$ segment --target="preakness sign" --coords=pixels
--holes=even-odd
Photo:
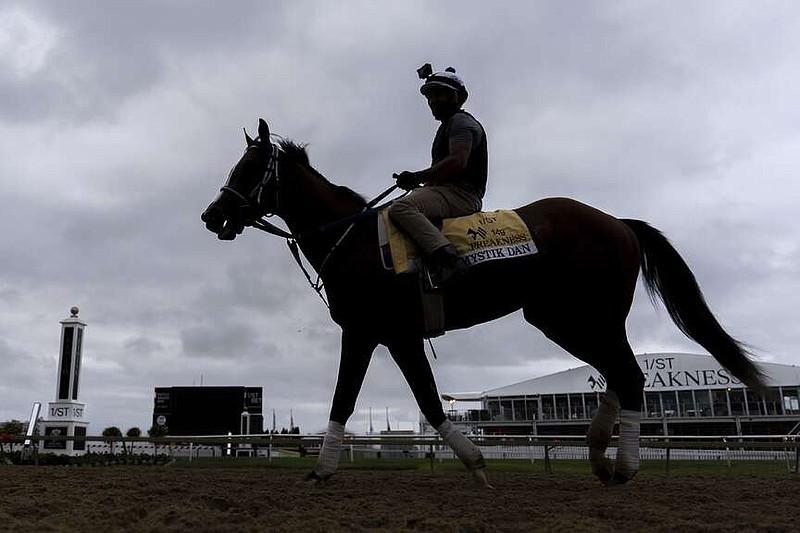
[[[686,388],[743,386],[742,382],[736,378],[726,369],[718,365],[714,359],[701,357],[693,358],[682,357],[679,362],[676,356],[672,355],[656,356],[650,357],[646,355],[637,358],[645,377],[645,389],[658,389],[662,388],[677,389]],[[700,368],[692,368],[697,365]]]
[[[644,375],[646,391],[711,389],[720,388],[745,388],[744,384],[723,367],[712,356],[672,352],[670,353],[648,353],[636,355],[636,360]],[[479,400],[484,397],[593,392],[601,392],[606,389],[607,383],[603,376],[595,369],[587,364],[578,367],[481,392],[448,394],[457,400]],[[759,366],[767,376],[767,384],[771,387],[787,387],[793,390],[800,388],[800,366],[787,365],[759,362]]]

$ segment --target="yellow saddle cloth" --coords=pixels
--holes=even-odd
[[[528,228],[514,210],[499,210],[490,212],[479,212],[472,215],[444,220],[442,230],[446,238],[452,242],[459,254],[468,266],[490,261],[519,257],[537,254],[538,250]],[[414,244],[406,235],[393,224],[388,215],[388,209],[384,209],[378,218],[378,232],[384,266],[399,274],[416,270],[418,253]]]

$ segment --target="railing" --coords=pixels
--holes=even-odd
[[[164,453],[174,457],[197,458],[244,455],[262,457],[269,461],[276,458],[316,455],[322,443],[322,435],[265,434],[261,435],[210,435],[159,437],[49,436],[14,436],[9,440],[16,449],[26,449],[36,455],[39,446],[23,447],[23,441],[85,441],[88,453],[107,453],[112,449],[133,454],[149,454]],[[656,460],[664,462],[667,474],[675,461],[723,461],[727,466],[744,461],[778,461],[785,464],[788,471],[797,473],[800,466],[800,437],[789,434],[785,435],[719,436],[652,436],[643,436],[640,440],[640,456],[643,461]],[[545,470],[549,471],[553,460],[588,460],[588,449],[583,436],[536,436],[483,435],[470,437],[481,449],[487,459],[519,459],[544,462]],[[362,458],[401,458],[405,457],[430,458],[432,469],[435,460],[454,459],[453,451],[436,434],[430,435],[344,435],[343,452],[350,461]],[[616,439],[613,439],[607,454],[613,458],[616,453]]]
[[[482,422],[514,422],[518,423],[561,422],[590,422],[596,411],[596,407],[587,412],[577,411],[569,413],[560,409],[557,413],[538,413],[533,417],[527,412],[506,410],[498,413],[483,409],[450,409],[445,411],[446,417],[452,421],[469,425]],[[743,411],[737,411],[724,414],[720,412],[712,416],[710,409],[702,409],[666,408],[662,411],[642,411],[642,421],[661,421],[666,418],[672,420],[688,419],[693,421],[700,420],[717,421],[722,420],[731,421],[737,418],[753,421],[767,421],[777,419],[795,418],[799,415],[796,411],[792,412],[768,414],[747,414]],[[800,430],[800,421],[792,430],[796,435]]]

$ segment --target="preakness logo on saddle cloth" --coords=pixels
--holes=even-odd
[[[468,216],[444,220],[442,230],[445,236],[451,241],[466,264],[470,266],[488,261],[534,255],[538,250],[527,227],[514,210],[500,210],[491,212],[481,212]],[[406,236],[390,222],[386,209],[379,218],[379,237],[385,267],[392,268],[398,273],[414,271],[417,254],[414,246]]]

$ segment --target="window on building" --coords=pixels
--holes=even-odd
[[[713,414],[718,417],[721,416],[731,416],[728,407],[727,393],[726,389],[713,389],[711,391]]]
[[[783,389],[783,399],[784,409],[785,413],[790,414],[795,414],[800,413],[800,397],[798,394],[798,390],[794,389]]]
[[[569,419],[569,410],[567,396],[566,394],[559,394],[555,396],[555,407],[556,411],[555,415],[556,419],[564,420]]]
[[[513,405],[511,399],[500,399],[500,420],[513,420]]]
[[[539,403],[538,399],[532,398],[527,398],[525,401],[527,420],[536,420],[539,418],[538,411],[538,403]]]
[[[499,399],[488,399],[487,405],[490,416],[492,420],[501,420],[500,415],[500,404]]]
[[[569,419],[581,419],[585,418],[583,404],[582,394],[569,394],[570,414]]]
[[[678,404],[676,391],[665,391],[661,393],[661,399],[663,407],[663,415],[667,417],[677,416],[678,412]]]
[[[525,401],[521,398],[517,398],[513,400],[513,412],[514,420],[518,421],[529,420],[526,416],[525,409]]]
[[[551,420],[555,418],[555,407],[554,400],[552,395],[545,395],[540,398],[541,403],[542,415],[542,420]]]
[[[648,417],[655,417],[660,418],[662,415],[662,410],[660,398],[659,393],[655,392],[645,392],[646,413]]]
[[[746,396],[747,406],[749,411],[749,415],[752,416],[764,415],[765,413],[763,404],[760,398],[754,391],[747,389],[745,392]]]
[[[695,406],[693,394],[691,390],[682,390],[678,392],[679,415],[685,417],[695,417],[699,415]]]
[[[768,415],[778,415],[783,414],[782,409],[782,401],[780,392],[778,388],[769,388],[765,393],[764,398]]]
[[[710,392],[707,388],[702,390],[694,390],[695,402],[696,407],[699,416],[711,416],[712,414]]]
[[[743,389],[737,388],[732,388],[728,390],[728,396],[730,401],[731,413],[734,416],[742,416],[746,415],[745,404],[745,397]]]
[[[598,408],[598,397],[597,393],[588,393],[584,395],[584,399],[586,410],[586,418],[592,418],[596,412]]]

